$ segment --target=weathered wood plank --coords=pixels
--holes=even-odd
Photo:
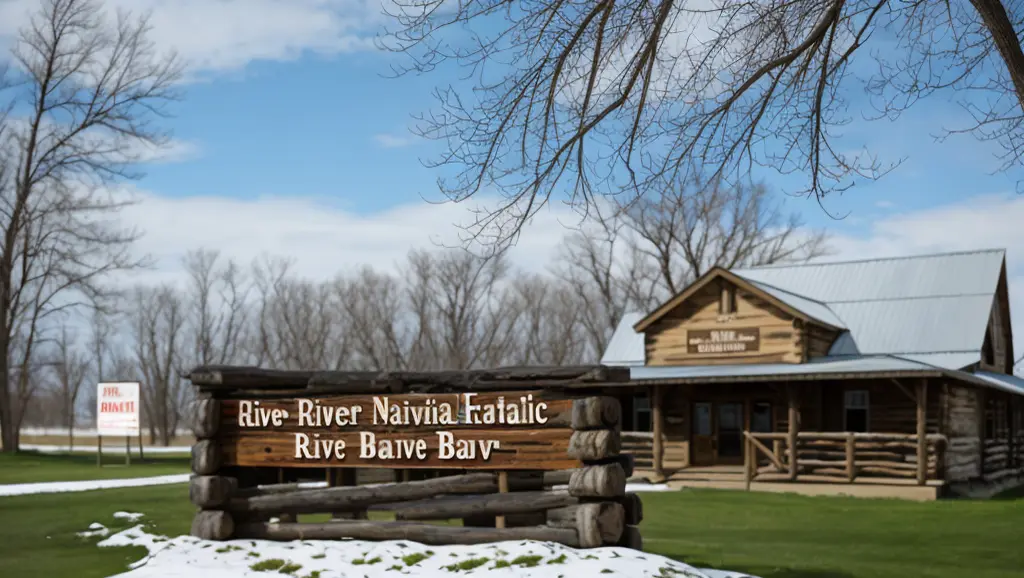
[[[296,458],[296,433],[251,430],[219,438],[223,453],[223,464],[256,467],[296,467],[301,468],[333,466],[341,467],[518,470],[557,470],[579,467],[580,461],[569,456],[568,451],[572,430],[564,429],[521,430],[509,429],[475,429],[435,433],[428,435],[416,432],[399,432],[377,433],[373,436],[377,449],[371,457],[363,457],[361,443],[364,433],[308,434],[309,459],[304,452]],[[391,442],[395,458],[380,458],[379,445],[385,441]],[[442,459],[441,450],[462,447],[458,444],[465,444],[467,453]],[[420,441],[424,460],[417,455],[406,455],[411,447]],[[317,443],[330,443],[331,452],[329,457]],[[484,459],[484,450],[489,448],[489,455]],[[320,454],[312,454],[319,447]],[[399,456],[399,445],[404,448]]]
[[[229,435],[239,432],[264,431],[268,428],[244,427],[240,420],[240,408],[244,406],[247,415],[251,417],[257,412],[279,412],[287,415],[271,428],[276,432],[299,432],[338,433],[361,431],[386,432],[390,431],[415,432],[433,432],[437,430],[479,429],[489,427],[544,429],[549,428],[572,428],[574,401],[550,392],[533,390],[518,392],[490,392],[471,395],[472,404],[481,408],[500,403],[501,409],[515,407],[516,423],[501,423],[489,418],[497,416],[478,409],[471,414],[476,423],[470,423],[468,417],[459,422],[459,408],[465,405],[465,396],[461,394],[340,395],[316,398],[239,400],[227,398],[221,402],[221,430]],[[523,408],[530,412],[533,423],[523,421]],[[397,416],[402,420],[400,425],[395,425],[392,416]],[[535,421],[534,410],[544,422]],[[440,411],[446,404],[450,412]]]

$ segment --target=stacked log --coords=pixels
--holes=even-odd
[[[229,539],[233,535],[235,528],[234,519],[227,509],[228,502],[238,486],[237,479],[221,475],[221,458],[220,449],[215,439],[220,425],[220,402],[210,397],[201,396],[195,404],[193,432],[197,441],[192,449],[191,467],[194,474],[190,480],[190,499],[199,510],[193,520],[191,534],[204,539],[217,540]]]
[[[545,540],[580,548],[619,545],[641,548],[638,526],[643,517],[639,497],[625,492],[626,480],[633,470],[632,456],[621,454],[621,409],[617,400],[609,397],[580,397],[573,389],[592,389],[594,385],[618,376],[612,368],[515,368],[470,372],[403,373],[349,372],[278,372],[252,368],[204,367],[190,373],[199,393],[194,422],[196,441],[192,451],[191,501],[197,508],[191,534],[211,541],[238,538],[283,540],[316,539],[412,540],[431,545],[482,543],[509,540]],[[295,396],[336,396],[420,392],[434,394],[465,390],[491,392],[526,390],[546,386],[565,403],[572,397],[570,423],[558,422],[569,439],[562,441],[565,459],[521,463],[527,467],[564,467],[578,463],[578,468],[546,471],[532,470],[494,471],[505,466],[483,463],[467,473],[369,486],[357,486],[351,478],[352,468],[326,465],[326,488],[289,483],[280,468],[239,463],[231,447],[218,445],[232,440],[232,408],[245,399],[266,400],[267,408]],[[306,514],[331,514],[331,521],[317,524],[298,522]],[[367,511],[393,512],[395,521],[366,520]],[[463,527],[436,525],[430,521],[463,519]],[[263,470],[278,474],[268,486]],[[494,519],[504,521],[495,528]],[[470,523],[490,519],[491,523]]]
[[[578,529],[581,547],[594,547],[612,544],[643,549],[636,527],[643,513],[636,508],[640,501],[635,495],[629,496],[625,493],[627,474],[620,457],[621,445],[621,408],[617,399],[606,397],[591,397],[576,400],[573,405],[572,424],[573,432],[569,447],[569,456],[581,461],[583,466],[571,474],[568,486],[568,496],[578,499],[579,503],[548,511],[547,522],[549,526],[562,528],[574,523]],[[632,525],[627,525],[627,520],[635,521]],[[631,459],[627,468],[632,470]],[[627,515],[627,506],[632,508]]]

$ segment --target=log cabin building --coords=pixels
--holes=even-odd
[[[727,270],[714,268],[652,312],[625,314],[603,355],[602,365],[630,366],[632,393],[621,393],[625,451],[633,451],[648,477],[667,481],[671,485],[933,499],[947,494],[988,495],[1024,482],[1024,380],[1013,376],[1014,356],[1004,250],[987,250],[924,256]]]

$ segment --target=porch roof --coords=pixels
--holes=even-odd
[[[973,373],[949,368],[958,366],[959,359],[912,359],[890,355],[869,356],[837,356],[820,358],[804,364],[773,364],[690,366],[635,366],[630,368],[630,377],[632,381],[672,383],[715,383],[831,379],[895,378],[906,377],[946,377],[1019,395],[1024,395],[1024,379],[1013,376],[984,372]]]

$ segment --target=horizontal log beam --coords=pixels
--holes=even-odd
[[[231,500],[229,510],[250,513],[286,513],[290,514],[325,513],[356,508],[364,508],[377,504],[423,499],[446,494],[479,494],[497,492],[496,475],[488,473],[479,473],[376,486],[338,487],[265,495]]]
[[[498,515],[528,513],[563,507],[578,503],[579,499],[569,495],[568,490],[516,492],[489,494],[470,496],[449,496],[435,499],[395,504],[394,511],[398,520],[441,520],[467,517],[477,515]]]
[[[216,473],[220,468],[223,463],[223,456],[219,446],[214,440],[201,440],[192,446],[191,455],[191,459],[192,471],[198,475],[211,475]]]
[[[330,540],[347,538],[361,540],[408,540],[427,545],[471,545],[504,541],[531,540],[555,542],[572,547],[581,547],[576,529],[553,528],[541,526],[532,527],[496,528],[449,526],[413,522],[349,521],[335,521],[326,523],[292,523],[288,524],[254,523],[239,525],[234,534],[240,538],[284,541],[299,540]]]

